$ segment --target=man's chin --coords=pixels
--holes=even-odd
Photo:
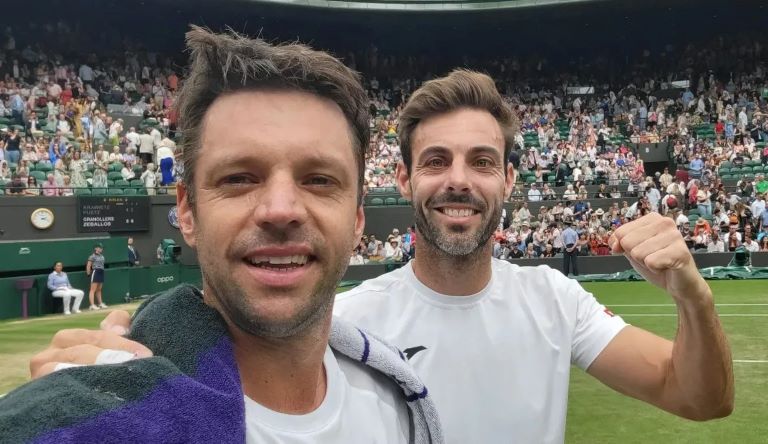
[[[240,308],[230,315],[237,326],[249,333],[259,337],[282,338],[292,336],[300,333],[315,324],[329,312],[332,300],[324,301],[300,301],[290,300],[276,300],[262,301],[258,304]]]

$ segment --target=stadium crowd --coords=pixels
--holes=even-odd
[[[692,251],[729,251],[742,246],[751,251],[768,251],[768,213],[765,209],[768,165],[768,70],[762,60],[763,42],[738,36],[716,38],[708,43],[635,54],[618,71],[608,58],[597,56],[566,75],[543,58],[466,59],[467,66],[491,72],[519,119],[520,126],[511,160],[517,167],[519,182],[509,199],[513,203],[495,235],[497,257],[550,257],[561,253],[563,223],[570,220],[579,234],[580,255],[605,255],[612,230],[652,210],[674,218]],[[0,64],[0,192],[6,195],[149,194],[168,192],[184,167],[176,161],[174,97],[183,80],[169,57],[128,47],[123,53],[107,55],[84,54],[71,59],[45,47],[42,41],[17,44],[13,28],[7,28],[1,37]],[[398,113],[432,62],[427,58],[386,56],[373,47],[346,57],[348,65],[365,73],[371,100],[371,138],[365,173],[366,190],[370,194],[395,191],[395,167],[401,158],[397,137]],[[415,251],[410,226],[406,238],[395,232],[386,241],[364,238],[350,261],[407,260]],[[668,143],[672,161],[666,170],[648,174],[636,150],[639,143]],[[77,32],[60,23],[49,29],[65,41]],[[138,126],[129,126],[113,114],[141,116]],[[533,213],[527,204],[537,205]]]
[[[143,54],[127,51],[120,57],[97,57],[91,54],[77,59],[65,59],[61,54],[44,49],[41,42],[18,47],[12,28],[7,28],[2,38],[3,44],[0,54],[0,149],[0,189],[5,195],[48,196],[83,194],[156,194],[161,186],[173,184],[181,166],[175,164],[175,144],[171,137],[175,124],[172,108],[175,93],[179,85],[179,78],[167,62],[151,53]],[[122,118],[113,118],[112,114],[140,116],[139,128],[125,126]],[[56,35],[65,40],[73,31],[60,22],[55,30]]]

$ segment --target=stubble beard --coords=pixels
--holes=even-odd
[[[229,267],[220,264],[230,264],[208,253],[216,246],[199,248],[198,253],[204,283],[209,289],[205,296],[215,299],[216,309],[221,311],[223,316],[243,331],[257,337],[276,339],[284,339],[311,333],[314,327],[327,318],[332,310],[337,286],[348,266],[348,257],[326,257],[328,265],[320,271],[321,278],[312,289],[309,297],[298,296],[302,304],[293,316],[276,319],[262,312],[257,305],[249,303],[253,297],[271,297],[267,296],[252,296],[243,286],[238,283]]]
[[[488,205],[484,202],[471,196],[445,193],[428,199],[424,206],[419,202],[414,201],[416,227],[419,229],[420,238],[435,250],[453,259],[461,259],[473,257],[481,248],[485,246],[495,231],[501,217],[501,205],[495,205],[488,212]],[[427,216],[424,207],[433,208],[439,203],[459,203],[470,204],[479,209],[482,216],[480,227],[474,231],[468,231],[465,227],[458,225],[450,225],[446,228],[449,232],[444,231]]]

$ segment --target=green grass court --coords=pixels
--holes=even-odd
[[[568,443],[759,443],[768,442],[768,281],[710,281],[721,318],[733,351],[736,392],[735,411],[729,418],[704,423],[696,423],[680,419],[639,402],[615,393],[579,370],[572,372],[566,439]],[[96,328],[105,314],[104,310],[65,317],[60,315],[23,321],[7,321],[0,323],[0,395],[27,381],[28,376],[27,363],[32,355],[46,346],[54,332],[62,328]],[[617,283],[585,283],[584,286],[603,303],[630,323],[669,338],[674,336],[677,323],[673,302],[660,291],[643,282]],[[135,309],[135,304],[121,307]]]

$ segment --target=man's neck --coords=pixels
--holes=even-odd
[[[469,296],[477,293],[486,287],[491,278],[492,252],[493,245],[489,242],[469,256],[450,256],[432,246],[422,238],[418,245],[418,252],[412,264],[416,278],[423,284],[437,293],[452,296]]]
[[[330,333],[331,316],[330,311],[327,318],[299,335],[281,339],[258,337],[243,331],[224,316],[233,342],[235,359],[237,363],[244,395],[265,407],[277,412],[288,414],[304,414],[312,412],[320,406],[326,395],[327,379],[323,361]]]

